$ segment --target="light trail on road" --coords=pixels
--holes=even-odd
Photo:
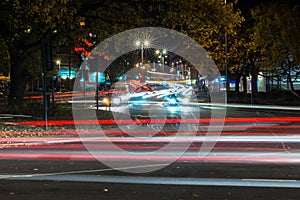
[[[189,119],[163,119],[163,120],[166,124],[181,123],[223,123],[221,122],[230,123],[264,123],[279,122],[281,123],[296,122],[300,123],[300,117],[283,117],[269,118],[265,117],[257,118],[248,118],[244,117],[246,118],[211,118]],[[162,121],[162,119],[149,119],[131,120],[125,119],[123,120],[76,120],[76,122],[73,121],[75,120],[66,120],[48,121],[48,126],[65,125],[71,125],[78,124],[87,125],[104,124],[108,125],[125,124],[129,124],[133,123],[138,124],[153,124],[158,123],[159,125]],[[31,121],[27,122],[19,122],[18,124],[22,125],[43,126],[44,126],[46,122],[44,121]]]
[[[59,160],[63,159],[70,160],[88,160],[103,159],[115,161],[122,159],[130,160],[161,161],[168,161],[174,151],[179,151],[183,148],[180,143],[185,143],[188,138],[178,138],[176,146],[168,147],[169,155],[152,156],[133,156],[115,155],[114,149],[110,149],[105,143],[105,139],[102,140],[93,138],[93,139],[88,138],[84,141],[78,138],[18,138],[6,139],[6,146],[2,144],[0,159],[12,159],[25,160],[32,159]],[[220,138],[218,143],[210,153],[204,157],[199,156],[198,153],[202,141],[197,138],[185,154],[180,157],[177,161],[192,162],[219,162],[266,163],[285,163],[300,164],[300,153],[298,147],[286,148],[283,146],[271,147],[275,143],[280,144],[285,141],[283,137],[272,141],[272,136],[268,137],[264,136],[264,142],[254,137],[252,139],[247,136],[243,137],[232,136],[231,138]],[[144,152],[151,150],[156,150],[161,148],[172,139],[171,138],[161,137],[154,140],[151,137],[151,143],[148,138],[138,140],[127,138],[115,138],[110,138],[110,142],[115,142],[117,147],[129,150],[136,150]],[[106,150],[106,155],[90,155],[81,142],[91,142],[95,149]],[[243,146],[243,142],[241,142],[241,138],[248,141],[244,144],[253,144],[250,146]],[[300,143],[300,136],[297,140],[290,141],[293,143]],[[234,142],[237,146],[233,147]],[[137,142],[142,143],[137,145]]]
[[[158,137],[85,137],[87,138],[69,137],[65,138],[57,137],[46,138],[44,137],[14,138],[6,138],[0,140],[2,147],[14,145],[18,144],[23,145],[29,145],[37,143],[50,144],[55,143],[60,144],[58,143],[86,142],[103,143],[108,142],[141,143],[153,143],[151,142],[160,143],[166,143],[173,142],[177,143],[196,142],[200,143],[205,142],[215,142],[216,139],[218,143],[224,142],[229,143],[260,143],[258,142],[267,143],[300,143],[300,135],[294,136],[278,136],[274,135],[264,136],[249,136],[234,135],[230,136],[221,136],[217,138],[180,136],[176,137],[166,137],[162,136]]]
[[[5,160],[13,159],[24,160],[40,159],[45,160],[78,160],[85,161],[101,159],[114,161],[127,160],[141,160],[147,162],[163,161],[165,162],[172,159],[172,153],[184,150],[186,142],[191,144],[188,148],[177,161],[180,162],[198,162],[259,163],[271,163],[300,164],[300,117],[275,117],[271,118],[267,117],[239,117],[222,119],[216,118],[184,119],[167,119],[166,124],[170,125],[178,123],[183,124],[196,124],[198,128],[197,134],[193,135],[188,131],[160,131],[153,136],[151,132],[142,132],[138,130],[131,131],[129,136],[124,132],[120,130],[117,126],[124,126],[134,123],[142,125],[149,125],[161,123],[161,119],[137,120],[81,120],[74,122],[73,120],[61,120],[49,121],[48,124],[53,130],[37,132],[24,132],[20,133],[12,132],[1,132],[0,135],[4,136],[0,140],[0,159]],[[108,143],[114,143],[116,148],[123,149],[130,152],[130,150],[141,155],[117,155]],[[82,125],[86,125],[86,130],[65,129],[61,132],[56,129],[62,126],[74,126],[75,123]],[[28,126],[42,126],[46,123],[44,121],[16,122],[17,125]],[[168,153],[155,156],[143,155],[143,153],[158,150],[165,147]],[[89,130],[89,126],[97,124],[113,126],[109,128],[101,130],[93,129]],[[200,146],[206,142],[217,142],[212,149]],[[199,150],[211,150],[206,156],[200,157]],[[87,149],[86,145],[96,150],[96,155],[91,155]],[[214,132],[214,128],[217,130],[221,128],[223,129],[222,133]],[[221,127],[217,124],[225,121],[225,125]],[[171,141],[174,145],[166,147]]]
[[[263,129],[258,132],[249,132],[253,129],[257,129],[257,126],[228,126],[223,129],[222,135],[250,135],[248,134],[255,135],[282,135],[297,136],[299,132],[300,126],[261,126],[258,128]],[[103,134],[108,136],[112,135],[113,136],[127,136],[127,133],[119,130],[114,131],[106,130],[99,131],[95,130],[82,131],[70,130],[59,131],[55,131],[49,130],[51,131],[42,131],[38,132],[38,131],[17,132],[8,131],[0,132],[0,135],[8,137],[8,138],[16,136],[55,136],[81,135],[92,135]],[[161,136],[184,135],[191,135],[190,132],[171,131],[165,132],[167,131],[160,131],[155,134],[155,136]],[[130,135],[142,136],[147,137],[153,132],[142,132],[133,130]],[[215,135],[220,133],[211,131],[210,132],[204,131],[198,131],[195,135],[203,136],[208,135]],[[287,128],[292,129],[288,133],[281,130],[286,129]],[[200,126],[201,129],[208,129],[208,126]],[[267,130],[271,128],[275,130],[271,132]],[[247,128],[248,132],[246,132],[240,130],[246,130]],[[235,131],[230,130],[235,128]],[[293,133],[293,128],[295,130]],[[275,129],[279,129],[278,131]],[[0,141],[1,143],[1,138]]]
[[[1,159],[33,160],[37,159],[42,160],[72,160],[76,161],[106,160],[118,162],[130,161],[142,161],[150,163],[157,161],[164,161],[162,162],[172,161],[172,153],[158,156],[128,155],[102,154],[97,155],[93,154],[92,156],[89,152],[77,151],[63,151],[54,153],[49,151],[39,151],[27,153],[29,152],[24,152],[8,153],[1,153],[0,158]],[[225,152],[213,152],[214,155],[209,154],[209,155],[202,157],[196,154],[189,153],[188,155],[183,155],[179,158],[178,158],[177,162],[204,162],[227,163],[246,163],[269,164],[300,164],[300,152],[286,153],[282,152],[278,153],[267,154],[264,152],[255,152],[255,156],[250,152],[243,153]]]

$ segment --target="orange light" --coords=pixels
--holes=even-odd
[[[95,46],[94,45],[94,44],[90,42],[86,39],[81,40],[89,47]]]
[[[86,51],[83,51],[82,54],[84,57],[89,57],[90,56],[90,52]]]
[[[74,50],[76,52],[82,52],[86,50],[82,47],[75,47]]]
[[[107,98],[102,99],[104,100],[102,101],[104,106],[110,106],[110,99],[106,97]]]
[[[83,21],[81,21],[80,24],[80,26],[85,26],[85,22]]]

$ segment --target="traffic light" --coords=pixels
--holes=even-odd
[[[53,60],[52,51],[52,47],[51,43],[46,43],[45,46],[45,51],[46,69],[49,71],[53,70],[53,65],[54,67]]]

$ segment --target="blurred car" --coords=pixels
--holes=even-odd
[[[121,83],[117,83],[113,85],[112,85],[110,89],[108,90],[104,90],[98,91],[98,99],[103,99],[106,97],[110,99],[110,105],[113,106],[119,106],[119,105],[127,102],[130,96],[130,93],[134,91],[134,86],[130,84]]]
[[[143,106],[143,107],[151,105],[171,106],[175,106],[180,105],[180,101],[177,95],[177,94],[172,91],[168,90],[154,90],[150,88],[143,86],[142,89],[138,89],[133,93],[132,93],[128,102],[131,106]]]
[[[166,84],[151,83],[149,83],[146,85],[151,87],[155,90],[163,90],[171,88]]]
[[[113,85],[110,91],[111,91],[111,96],[112,106],[119,106],[119,105],[127,103],[129,98],[130,98],[130,92],[131,94],[134,90],[134,86],[132,84],[122,83],[118,83],[114,85]]]
[[[206,86],[202,86],[204,87],[195,87],[193,93],[196,97],[199,102],[209,102],[211,101],[210,97],[210,93],[208,87]]]

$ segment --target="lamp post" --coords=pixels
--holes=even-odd
[[[141,49],[141,61],[143,65],[144,57],[143,56],[144,52],[143,54],[144,48],[144,47],[148,47],[149,45],[149,41],[147,40],[143,41],[142,42],[140,41],[136,41],[135,45],[139,48]]]
[[[145,41],[136,41],[135,45],[139,48],[141,49],[141,66],[140,66],[142,70],[142,74],[144,78],[145,76],[144,69],[145,67],[143,66],[144,58],[144,48],[149,46],[150,42],[147,40],[143,40]]]
[[[228,41],[227,30],[225,26],[225,69],[226,85],[225,83],[226,89],[226,103],[227,101],[227,97],[229,85],[228,74]],[[227,0],[225,0],[225,5],[227,4]]]
[[[163,69],[163,73],[165,73],[165,56],[167,53],[166,49],[163,49],[162,51],[162,55]]]
[[[61,61],[60,60],[56,60],[56,64],[57,64],[59,68],[58,71],[58,76],[59,88],[60,93],[61,91],[61,79],[60,75],[61,67]]]
[[[162,64],[163,70],[162,70],[164,74],[165,70],[165,66],[164,68],[165,64],[165,57],[167,53],[167,50],[165,49],[163,49],[162,52],[160,50],[156,50],[155,53],[158,57],[162,59]]]

